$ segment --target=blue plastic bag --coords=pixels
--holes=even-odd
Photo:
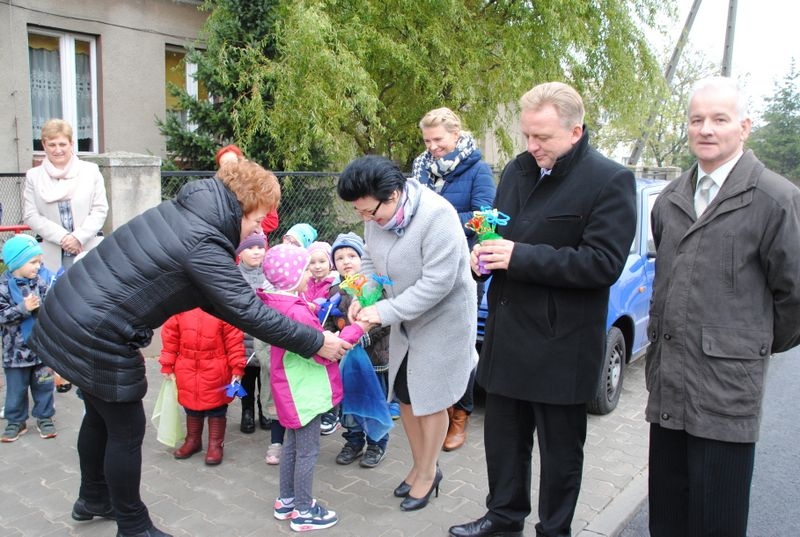
[[[340,366],[343,388],[342,412],[353,416],[356,421],[370,438],[379,439],[386,435],[393,425],[386,397],[368,356],[362,345],[355,345],[342,359]]]

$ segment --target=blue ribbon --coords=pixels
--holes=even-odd
[[[510,219],[510,216],[488,206],[482,206],[480,212],[484,216],[486,223],[496,225],[503,226],[507,225]]]
[[[373,274],[372,277],[374,281],[383,286],[387,286],[393,285],[393,283],[387,276],[378,274]]]

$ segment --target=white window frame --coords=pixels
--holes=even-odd
[[[90,35],[49,30],[29,26],[27,33],[59,38],[59,52],[61,76],[61,91],[62,119],[70,123],[73,128],[74,133],[73,137],[74,149],[77,154],[94,154],[99,153],[99,129],[97,69],[97,45],[96,38]],[[78,151],[78,117],[76,87],[77,77],[75,61],[75,40],[88,42],[90,52],[92,135],[91,135],[93,151]]]
[[[186,57],[189,52],[182,46],[168,44],[166,47],[166,52],[179,53],[183,55],[182,61],[184,66],[184,71],[183,69],[185,88],[188,94],[196,99],[199,97],[199,85],[194,75],[197,71],[197,64],[187,61]],[[197,129],[197,124],[190,121],[188,116],[184,124],[188,131],[193,132]],[[213,98],[210,94],[207,98],[208,102],[213,102]]]

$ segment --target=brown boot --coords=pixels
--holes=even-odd
[[[461,447],[466,440],[467,433],[466,429],[469,417],[468,413],[462,409],[454,408],[446,437],[443,446],[443,451],[452,451]]]
[[[182,446],[177,449],[173,454],[175,459],[185,459],[202,450],[202,436],[204,424],[204,418],[202,417],[187,415],[186,417],[187,435]]]
[[[205,462],[206,465],[217,465],[221,463],[223,458],[223,450],[227,417],[209,417],[209,432],[208,447]]]

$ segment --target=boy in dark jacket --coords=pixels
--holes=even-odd
[[[342,420],[345,431],[342,435],[346,442],[336,458],[337,464],[345,465],[350,464],[363,455],[360,466],[370,468],[377,466],[384,459],[389,437],[388,433],[379,439],[370,438],[352,415],[344,414]],[[353,232],[338,235],[332,246],[331,253],[336,269],[343,278],[359,272],[361,268],[361,258],[363,254],[364,244],[362,239]],[[386,396],[388,392],[388,344],[390,327],[376,326],[363,336],[362,342]],[[338,331],[348,324],[347,312],[353,297],[339,290],[339,283],[331,287],[329,306],[332,302],[339,301],[337,308],[341,314],[327,315],[326,328],[333,331]]]

